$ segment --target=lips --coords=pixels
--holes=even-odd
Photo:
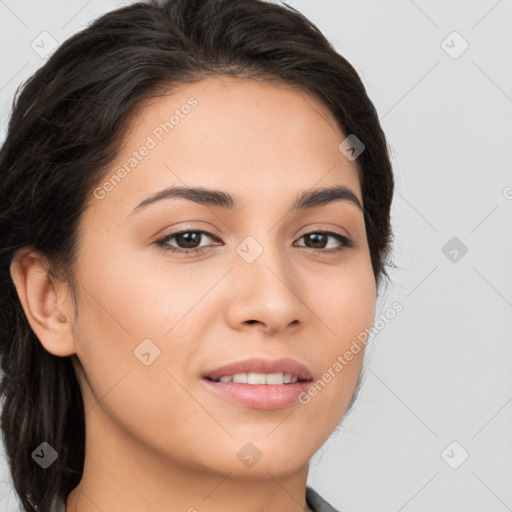
[[[309,381],[313,379],[312,372],[304,365],[290,358],[283,358],[275,360],[269,360],[261,358],[252,358],[246,360],[235,362],[206,372],[202,377],[214,381],[226,376],[232,376],[238,374],[248,373],[271,374],[276,374],[281,373],[296,376],[299,381]]]
[[[313,378],[311,370],[304,365],[290,358],[283,358],[275,360],[270,360],[262,358],[252,358],[233,363],[207,371],[202,375],[201,382],[206,389],[222,399],[255,409],[267,410],[278,409],[296,405],[300,395],[308,390],[312,384]],[[228,376],[234,377],[232,380]]]

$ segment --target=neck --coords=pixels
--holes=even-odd
[[[247,471],[235,457],[230,471],[216,471],[201,467],[192,467],[184,461],[175,461],[141,443],[133,437],[109,424],[99,421],[101,407],[96,407],[87,423],[87,442],[82,481],[67,497],[66,512],[92,512],[118,510],[125,512],[138,512],[145,509],[154,512],[167,512],[171,510],[181,510],[189,512],[224,512],[228,510],[239,510],[242,503],[244,512],[265,512],[285,509],[290,512],[311,512],[305,502],[305,497],[308,468],[307,464],[291,474],[277,475],[272,467],[254,466],[255,472],[247,476]]]

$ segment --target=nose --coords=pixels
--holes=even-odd
[[[276,248],[272,250],[267,248],[256,260],[251,263],[243,262],[237,264],[230,276],[233,280],[230,286],[227,311],[227,320],[231,327],[237,330],[260,330],[265,334],[270,335],[291,330],[295,331],[305,324],[310,311],[305,303],[305,290],[289,262],[285,261],[286,257]]]

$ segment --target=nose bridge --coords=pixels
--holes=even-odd
[[[300,297],[299,282],[294,278],[289,256],[284,247],[276,242],[275,237],[266,235],[247,236],[236,248],[237,256],[242,261],[237,263],[236,279],[238,283],[232,293],[230,319],[237,324],[259,322],[265,324],[267,329],[274,332],[284,328],[291,323],[303,322],[305,318],[305,307]]]
[[[282,244],[279,244],[272,234],[258,234],[253,236],[249,235],[237,246],[236,251],[242,262],[237,265],[242,268],[241,273],[247,278],[256,286],[263,285],[263,288],[270,286],[279,288],[285,288],[289,294],[290,292],[286,286],[294,286],[290,279],[291,263],[289,260],[289,255]]]

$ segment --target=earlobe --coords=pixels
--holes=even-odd
[[[24,248],[19,250],[13,259],[10,269],[12,279],[16,287],[17,293],[30,326],[46,350],[51,353],[58,356],[68,356],[76,353],[73,336],[71,320],[73,312],[69,306],[69,300],[66,283],[57,280],[50,275],[47,260],[37,250]]]

